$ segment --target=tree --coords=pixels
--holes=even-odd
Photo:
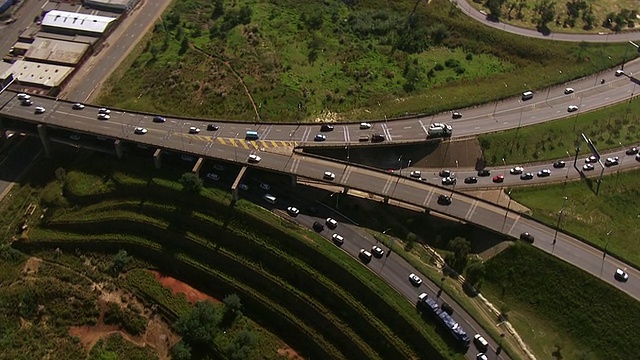
[[[495,21],[499,20],[501,16],[501,10],[503,3],[504,5],[505,0],[487,0],[486,4],[485,4],[489,11],[489,17]]]
[[[473,263],[467,267],[466,272],[466,280],[477,289],[479,289],[481,284],[484,279],[486,272],[485,266],[483,262],[478,261]]]
[[[245,330],[239,333],[232,341],[227,348],[227,353],[231,359],[236,360],[246,359],[250,358],[251,353],[255,347],[256,339],[255,335],[250,331]]]
[[[454,253],[449,258],[448,262],[450,266],[454,269],[459,272],[466,266],[467,262],[467,257],[471,249],[470,242],[465,239],[461,237],[457,237],[449,241],[448,248]]]
[[[589,8],[583,12],[582,18],[585,23],[584,28],[586,30],[590,30],[594,28],[596,23],[597,23],[597,20],[594,14],[591,6],[589,6]]]
[[[238,14],[238,22],[241,24],[248,24],[251,22],[252,12],[251,8],[247,5],[241,7]]]
[[[189,40],[188,36],[184,36],[182,40],[180,48],[178,52],[179,55],[184,55],[189,47]]]
[[[534,11],[538,14],[537,23],[537,27],[539,31],[543,32],[549,32],[548,23],[554,20],[556,13],[555,7],[556,5],[553,0],[542,0],[534,7]]]
[[[126,266],[131,260],[132,258],[133,257],[129,256],[125,250],[120,250],[113,258],[109,269],[111,273],[115,276],[119,274]]]
[[[442,44],[442,43],[449,35],[449,31],[447,27],[444,23],[437,23],[429,27],[430,38],[432,39],[433,44],[438,45]]]
[[[240,312],[242,308],[242,304],[240,298],[237,294],[234,293],[227,296],[223,299],[223,303],[224,303],[228,311],[230,311],[234,313],[238,313]]]
[[[184,173],[179,180],[180,184],[183,186],[183,190],[187,192],[195,193],[199,193],[203,187],[203,183],[201,178],[200,178],[194,173],[188,172],[190,173]]]
[[[178,332],[183,335],[183,340],[193,345],[203,345],[208,347],[212,346],[214,338],[219,331],[220,315],[216,306],[209,301],[203,301],[197,303],[189,312],[179,318],[175,325]]]
[[[174,345],[174,346],[171,351],[172,359],[175,360],[190,360],[191,358],[191,347],[187,344],[182,341],[181,341]]]
[[[61,167],[58,167],[55,171],[55,176],[58,181],[62,183],[64,183],[66,180],[66,176],[67,174],[65,169]]]
[[[218,19],[220,17],[224,14],[224,7],[223,0],[214,0],[213,3],[214,7],[212,12],[211,15],[211,19],[214,20]]]
[[[417,239],[417,235],[411,232],[407,234],[406,238],[407,242],[405,246],[405,251],[409,251],[413,248],[414,244]]]

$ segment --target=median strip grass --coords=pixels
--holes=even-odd
[[[590,154],[590,151],[581,137],[581,133],[587,135],[601,152],[636,145],[640,142],[640,128],[637,124],[640,120],[640,101],[637,97],[632,100],[591,112],[580,113],[561,119],[516,129],[482,135],[478,137],[487,165],[492,166],[502,165],[502,157],[507,163],[520,165],[529,162],[543,161],[568,157],[567,152],[574,157],[576,145],[581,147],[581,154]]]

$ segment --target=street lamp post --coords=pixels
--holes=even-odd
[[[563,198],[563,203],[561,208],[559,212],[558,213],[558,220],[556,226],[554,237],[552,244],[553,245],[555,246],[557,239],[558,232],[559,230],[560,224],[564,210],[565,205],[568,198],[566,196],[564,197]]]
[[[503,181],[501,184],[500,190],[498,193],[497,203],[499,204],[500,202],[500,198],[503,191],[504,182],[504,178]],[[505,158],[503,156],[502,161],[504,167],[502,176],[504,177],[506,173],[507,169]]]
[[[620,173],[620,169],[622,166],[624,158],[624,153],[620,158],[620,160],[617,171],[616,178],[616,183],[615,188],[617,192],[617,190],[619,179]],[[625,150],[625,149],[621,142],[619,142],[619,144],[623,151]]]
[[[234,141],[234,147],[235,159],[236,163],[238,161],[237,158],[237,143],[236,145]],[[235,138],[235,140],[238,140],[239,133],[236,133]]]
[[[512,191],[513,190],[509,190],[507,194],[509,199],[507,209],[506,209],[504,218],[502,227],[501,232],[504,233],[504,228],[506,224],[506,220],[510,209],[511,198],[510,195]]]
[[[453,183],[451,197],[453,197],[453,193],[454,194],[457,181],[457,176],[459,168],[459,164],[458,160],[455,160],[456,168],[456,173],[454,178],[453,179]]]

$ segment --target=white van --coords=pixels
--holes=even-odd
[[[522,93],[522,99],[523,101],[528,100],[533,98],[534,94],[532,91],[526,91]]]
[[[274,196],[270,194],[265,194],[263,197],[263,199],[267,202],[271,204],[276,204],[277,200],[278,199]]]

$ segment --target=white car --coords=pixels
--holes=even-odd
[[[375,246],[372,246],[372,252],[375,257],[380,258],[384,255],[384,250],[378,246],[377,245],[373,245]]]
[[[360,122],[360,129],[366,130],[364,129],[369,129],[373,126],[371,124],[366,122],[362,122],[361,124]]]
[[[271,188],[269,184],[263,182],[263,183],[260,184],[260,188],[265,191],[269,191]]]
[[[585,159],[585,162],[586,164],[598,162],[596,161],[598,160],[596,156],[592,155]]]
[[[510,170],[510,174],[515,175],[522,174],[524,172],[524,168],[520,166],[516,166]]]
[[[422,283],[422,279],[415,274],[413,273],[412,272],[409,276],[409,278],[410,282],[416,286],[420,286]]]
[[[582,169],[584,170],[582,171],[590,171],[594,170],[594,168],[593,164],[590,163],[588,164],[583,165]]]
[[[72,108],[75,110],[81,110],[85,108],[85,105],[81,103],[77,103],[73,104]]]
[[[134,133],[139,135],[143,135],[147,133],[148,130],[145,128],[140,127],[136,127],[134,130]]]
[[[449,177],[445,177],[441,179],[442,186],[443,185],[452,185],[456,184],[457,181],[456,178]]]
[[[618,77],[623,75],[626,73],[623,70],[619,69],[617,71],[616,69],[615,76]]]
[[[329,180],[334,180],[335,178],[335,174],[331,172],[327,171],[325,171],[323,175],[323,178]]]
[[[110,115],[102,113],[101,113],[97,115],[97,119],[102,120],[108,120],[110,119]]]
[[[196,134],[200,132],[200,128],[193,126],[189,128],[189,133],[194,134]]]
[[[538,177],[547,177],[551,175],[551,171],[548,169],[541,169],[537,174]]]
[[[614,275],[615,279],[619,281],[625,282],[627,281],[629,276],[628,275],[625,271],[619,268],[617,268],[615,273]]]
[[[218,174],[212,173],[207,173],[206,177],[211,180],[217,181],[220,180],[220,176]]]
[[[475,336],[474,334],[474,340],[473,340],[476,347],[476,348],[482,352],[486,352],[488,350],[489,344],[485,338],[481,335],[480,334],[476,334]]]
[[[298,208],[291,206],[290,206],[286,209],[288,214],[293,217],[296,217],[300,212]]]
[[[110,114],[111,111],[109,109],[105,108],[99,108],[98,111],[99,114]]]
[[[326,221],[327,226],[331,229],[335,229],[338,225],[338,223],[335,219],[331,218],[327,218]]]
[[[23,100],[28,100],[32,97],[31,96],[25,93],[20,93],[18,94],[17,95],[17,99],[22,101]]]
[[[570,112],[574,112],[578,110],[578,106],[574,105],[570,105],[569,107],[568,105],[567,111]]]
[[[248,161],[253,163],[257,163],[261,161],[261,157],[255,154],[250,154],[248,158]]]
[[[340,245],[342,245],[344,242],[344,237],[336,233],[335,232],[332,236],[332,240],[333,240],[335,244]]]
[[[476,360],[488,360],[488,358],[486,354],[484,353],[478,353],[476,356]]]
[[[568,88],[565,88],[564,92],[565,94],[569,94],[574,93],[574,89],[570,87],[566,87]]]
[[[619,163],[619,157],[615,156],[617,157],[611,157],[607,158],[605,162],[605,166],[611,166],[618,165]]]
[[[35,108],[35,114],[41,114],[45,112],[45,108],[40,106],[39,106]]]
[[[415,170],[410,172],[410,177],[415,178],[420,178],[421,176],[421,171]]]

